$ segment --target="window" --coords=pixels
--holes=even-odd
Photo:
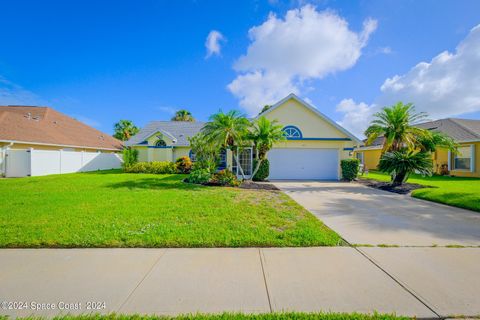
[[[155,144],[156,147],[164,147],[166,146],[166,142],[162,139],[159,139]]]
[[[302,138],[302,134],[300,130],[297,127],[293,126],[287,126],[282,129],[285,134],[285,137],[288,139],[297,139]]]
[[[455,154],[454,160],[453,167],[454,170],[469,170],[471,169],[472,161],[472,147],[470,146],[466,146],[464,147],[460,147],[458,148],[458,152],[459,153]]]
[[[219,161],[218,170],[222,170],[227,168],[227,157],[226,153],[227,153],[225,148],[223,148],[220,150],[219,159],[220,157]]]
[[[364,164],[364,153],[362,152],[358,152],[356,153],[356,157],[360,162],[360,164]]]

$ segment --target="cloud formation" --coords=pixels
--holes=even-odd
[[[241,56],[234,64],[234,68],[238,73],[237,77],[228,85],[228,89],[240,100],[240,105],[250,114],[256,114],[263,105],[273,103],[292,92],[299,94],[302,90],[302,82],[313,79],[320,79],[330,74],[351,68],[357,61],[361,55],[361,50],[367,43],[370,35],[377,28],[377,22],[372,19],[365,20],[361,31],[357,33],[349,29],[348,22],[332,11],[318,11],[312,5],[306,5],[299,9],[288,10],[284,18],[279,18],[272,12],[264,23],[249,30],[249,36],[251,41],[246,54]]]
[[[343,100],[337,107],[337,111],[344,113],[343,117],[340,123],[357,134],[366,129],[373,114],[383,106],[391,105],[399,101],[406,103],[413,102],[417,110],[427,112],[432,119],[436,119],[457,116],[468,113],[480,111],[480,24],[472,29],[466,37],[459,44],[453,53],[445,51],[437,55],[429,62],[420,62],[404,75],[397,75],[386,79],[380,89],[381,93],[372,106],[365,103],[356,103],[350,99]]]
[[[37,105],[35,106],[43,105],[47,105],[46,101],[44,100],[34,93],[0,76],[0,105]]]
[[[218,55],[217,56],[221,54],[221,41],[225,41],[225,37],[218,31],[216,30],[212,30],[208,35],[206,40],[205,43],[206,51],[207,49],[206,58],[212,57],[210,56],[214,55]]]

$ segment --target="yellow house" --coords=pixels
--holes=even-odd
[[[434,169],[436,173],[448,172],[451,176],[470,177],[480,177],[480,120],[460,119],[448,118],[422,123],[415,126],[430,130],[441,132],[448,135],[454,139],[460,146],[457,154],[453,154],[449,151],[441,148],[432,154]],[[381,139],[377,139],[371,146],[363,146],[355,149],[354,155],[359,159],[366,169],[371,170],[377,168],[381,154]]]
[[[331,179],[336,180],[340,178],[340,159],[349,158],[354,146],[361,143],[356,137],[323,114],[319,110],[293,94],[286,97],[261,114],[269,119],[278,121],[283,127],[287,140],[274,146],[268,155],[270,163],[270,179]],[[205,123],[198,122],[153,121],[125,144],[139,150],[139,161],[174,161],[181,156],[188,155],[195,161],[195,155],[191,153],[187,138],[199,132]],[[248,148],[239,155],[239,161],[244,172],[247,176],[252,173],[253,161],[253,150]],[[239,174],[230,150],[226,150],[222,155],[220,167],[225,167]]]

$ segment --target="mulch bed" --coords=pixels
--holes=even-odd
[[[250,182],[244,182],[238,187],[240,188],[247,189],[266,190],[279,190],[275,185],[268,183],[262,182],[264,183]]]
[[[412,192],[414,190],[422,188],[428,188],[430,187],[418,184],[410,183],[405,183],[400,186],[393,187],[390,183],[369,179],[357,179],[356,182],[366,186],[386,191],[399,194],[408,194]]]

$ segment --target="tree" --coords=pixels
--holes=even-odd
[[[411,173],[416,172],[423,175],[431,175],[433,166],[431,154],[429,152],[417,151],[410,151],[406,149],[401,149],[403,150],[387,152],[381,156],[378,168],[382,171],[390,174],[392,178],[392,185],[396,186],[400,185],[406,181]]]
[[[248,142],[247,139],[248,131],[250,123],[246,117],[235,109],[226,113],[222,111],[212,115],[209,120],[202,129],[202,132],[206,138],[207,142],[212,143],[220,147],[229,148],[233,151],[233,156],[239,169],[243,179],[245,179],[244,173],[239,161],[237,153],[241,152]]]
[[[183,109],[176,111],[175,115],[170,119],[173,121],[183,121],[194,122],[195,120],[191,113],[187,110]]]
[[[259,115],[270,109],[272,106],[270,105],[264,105],[264,106],[260,112]]]
[[[132,121],[128,120],[120,120],[120,121],[114,124],[114,133],[113,137],[122,141],[126,141],[139,132],[139,128],[135,126]]]
[[[282,130],[282,126],[275,120],[270,121],[270,120],[263,116],[262,116],[254,122],[250,132],[248,136],[249,140],[253,142],[257,160],[256,165],[250,179],[251,181],[259,169],[262,163],[267,157],[268,152],[272,147],[275,143],[286,140],[285,135]]]
[[[435,152],[439,147],[447,149],[453,152],[453,153],[457,153],[459,145],[450,137],[444,133],[432,131],[428,131],[429,133],[428,135],[420,137],[418,140],[419,144],[419,150],[426,152]]]
[[[415,127],[414,124],[426,119],[427,115],[423,112],[417,113],[414,106],[410,103],[405,105],[399,101],[396,105],[389,107],[384,107],[382,111],[374,114],[375,118],[365,132],[367,139],[366,145],[370,144],[379,137],[384,137],[382,154],[389,151],[398,151],[406,147],[408,150],[415,150],[419,144],[419,140],[429,136],[429,131],[421,128]]]

